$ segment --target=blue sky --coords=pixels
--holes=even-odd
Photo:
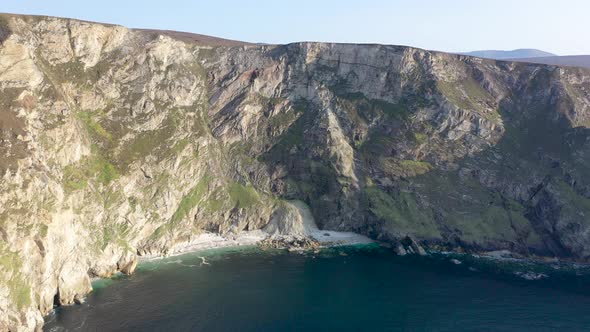
[[[569,54],[590,54],[590,1],[586,0],[470,0],[366,0],[362,1],[340,0],[301,0],[297,1],[261,0],[241,1],[219,0],[199,1],[177,0],[104,0],[94,1],[72,0],[0,0],[0,12],[52,15],[121,24],[130,27],[144,27],[187,31],[252,42],[285,43],[297,41],[322,41],[397,44],[446,51],[464,51],[480,49],[498,49],[537,48],[562,55]]]

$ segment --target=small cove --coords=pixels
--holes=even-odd
[[[145,262],[140,265],[135,275],[95,281],[95,290],[82,305],[59,308],[47,318],[46,331],[261,331],[338,330],[343,331],[376,330],[398,331],[411,330],[436,330],[440,331],[479,330],[528,331],[583,330],[590,326],[590,316],[586,314],[590,304],[590,275],[587,267],[577,267],[571,264],[555,266],[524,262],[499,261],[462,255],[432,255],[428,257],[399,257],[385,249],[374,246],[327,248],[318,253],[297,254],[280,250],[262,251],[252,247],[214,249]],[[526,280],[523,275],[543,275],[540,280]]]

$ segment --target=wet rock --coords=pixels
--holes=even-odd
[[[137,266],[139,260],[135,259],[133,261],[129,262],[120,269],[120,271],[124,274],[129,275],[133,274]]]
[[[78,305],[83,304],[85,301],[85,297],[84,297],[80,295],[76,295],[74,298],[74,303]]]
[[[290,251],[317,251],[320,246],[319,242],[309,238],[295,237],[270,237],[262,241],[257,245],[263,250],[268,249],[286,249]]]
[[[549,277],[548,275],[541,273],[532,272],[530,271],[526,272],[522,272],[518,271],[520,272],[515,272],[514,274],[526,280],[539,280],[544,279]]]
[[[398,245],[394,247],[394,251],[397,255],[401,256],[405,256],[407,253],[407,252],[403,245],[399,244]]]
[[[400,242],[406,247],[406,250],[408,253],[415,254],[422,256],[428,255],[427,254],[423,247],[420,245],[418,243],[413,237],[407,236]]]

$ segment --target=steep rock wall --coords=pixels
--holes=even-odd
[[[397,46],[302,43],[286,45],[220,45],[176,39],[172,35],[58,18],[0,15],[0,329],[31,330],[41,326],[43,316],[57,304],[73,304],[91,290],[90,277],[106,277],[118,271],[131,273],[140,254],[164,254],[202,232],[230,233],[265,228],[288,229],[296,217],[284,200],[298,199],[308,204],[320,228],[353,231],[394,243],[409,236],[430,247],[471,250],[509,249],[524,255],[543,255],[585,261],[590,257],[590,191],[588,185],[589,154],[590,78],[589,70],[493,61]]]

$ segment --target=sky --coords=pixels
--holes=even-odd
[[[219,0],[199,1],[177,0],[101,0],[97,1],[71,0],[0,0],[0,12],[57,16],[118,24],[133,28],[153,28],[186,31],[251,42],[282,43],[301,41],[317,41],[390,44],[414,46],[434,50],[454,52],[488,49],[510,50],[520,48],[536,48],[561,55],[590,54],[590,44],[588,34],[590,30],[590,0],[370,0],[357,1],[347,0],[300,0],[296,1],[264,0]]]

